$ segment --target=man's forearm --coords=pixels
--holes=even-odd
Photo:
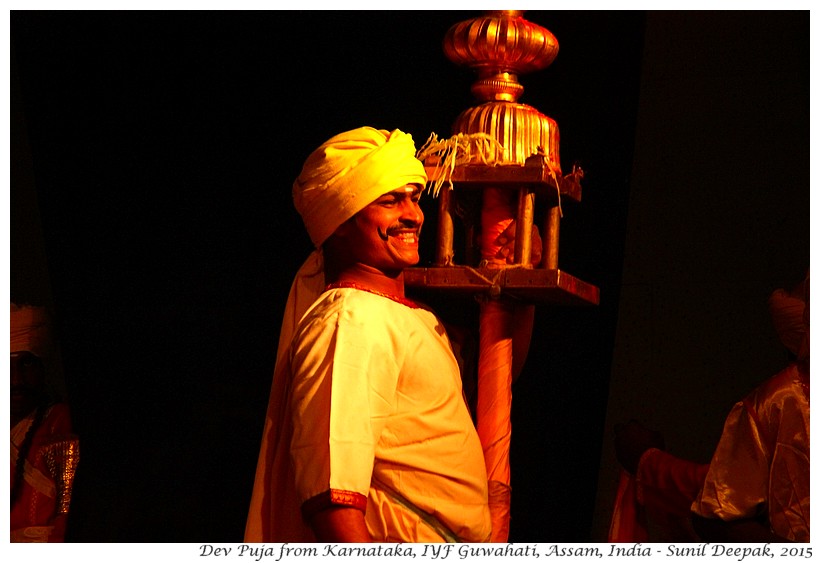
[[[355,508],[339,507],[332,507],[316,513],[311,520],[311,527],[318,541],[325,543],[330,542],[367,543],[372,541],[367,530],[363,511]]]

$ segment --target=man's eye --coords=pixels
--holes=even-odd
[[[35,364],[35,360],[33,358],[29,357],[26,357],[22,358],[21,363],[22,367],[26,367],[27,368],[32,366]]]

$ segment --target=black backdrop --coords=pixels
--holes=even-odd
[[[332,134],[364,124],[411,132],[419,145],[433,131],[445,136],[458,113],[473,104],[469,89],[475,75],[445,59],[440,44],[448,27],[479,12],[420,11],[124,12],[44,12],[11,12],[12,104],[12,204],[34,189],[42,222],[49,279],[46,285],[27,264],[25,241],[15,237],[37,214],[13,215],[11,293],[19,301],[53,301],[67,389],[83,449],[67,539],[80,542],[232,542],[241,541],[270,381],[280,315],[291,276],[311,247],[290,201],[290,186],[308,152]],[[588,541],[593,508],[618,300],[645,15],[641,12],[531,12],[524,16],[555,33],[561,48],[551,67],[520,79],[526,89],[521,99],[559,122],[563,168],[577,161],[585,171],[583,202],[564,206],[560,267],[601,288],[601,306],[587,309],[539,309],[533,347],[525,372],[516,384],[514,405],[512,541]]]

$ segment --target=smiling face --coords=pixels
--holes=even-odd
[[[419,235],[425,217],[419,205],[422,186],[409,184],[395,190],[385,193],[360,211],[356,215],[339,227],[334,235],[336,249],[345,253],[349,261],[376,270],[389,276],[395,276],[404,269],[416,265],[419,261]]]

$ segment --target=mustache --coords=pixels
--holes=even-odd
[[[420,229],[417,224],[412,226],[398,225],[400,226],[390,227],[387,231],[383,231],[380,226],[377,226],[377,233],[380,239],[386,242],[389,238],[389,234],[398,230],[404,230],[410,228],[415,228],[417,231],[417,235],[421,236],[420,235]]]

